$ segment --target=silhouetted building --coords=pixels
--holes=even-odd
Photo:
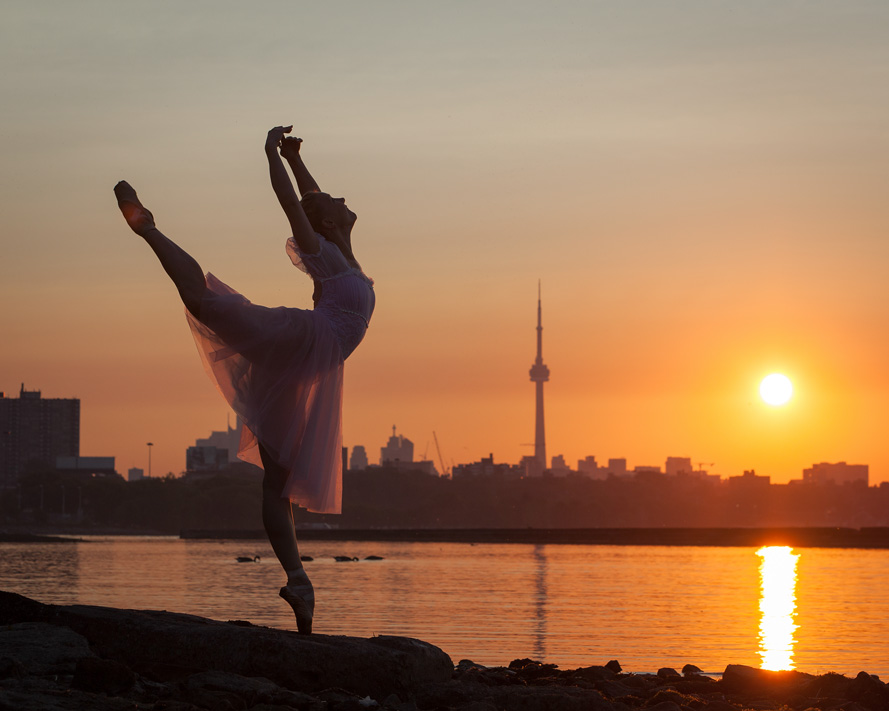
[[[537,332],[537,353],[535,361],[530,370],[530,380],[535,383],[536,402],[535,417],[535,451],[536,471],[528,473],[532,475],[541,475],[546,466],[546,453],[543,384],[548,381],[550,372],[547,366],[543,363],[542,354],[542,311],[540,281],[538,287]]]
[[[196,439],[194,445],[185,450],[185,473],[198,472],[218,472],[226,470],[231,462],[232,457],[237,456],[238,444],[241,440],[240,420],[234,429],[227,421],[224,430],[211,432],[209,437]]]
[[[652,465],[637,465],[633,470],[633,474],[646,473],[662,474],[660,467]]]
[[[225,430],[212,432],[207,438],[198,438],[193,446],[186,448],[186,474],[202,473],[203,479],[215,472],[229,471],[231,473],[254,475],[262,472],[261,468],[249,463],[241,461],[237,456],[240,445],[243,426],[241,420],[236,418],[236,427],[232,428],[228,421]]]
[[[577,471],[584,474],[590,475],[596,473],[598,469],[598,465],[595,456],[589,455],[583,459],[578,460],[577,465]]]
[[[673,476],[684,473],[689,474],[693,472],[692,462],[690,457],[667,457],[665,468],[665,473],[668,475]]]
[[[755,475],[755,470],[748,470],[743,472],[742,476],[729,477],[727,481],[728,485],[733,489],[741,491],[750,492],[758,491],[759,492],[767,491],[770,485],[770,476]]]
[[[487,458],[483,458],[477,462],[453,466],[452,474],[452,478],[456,479],[469,476],[475,477],[492,476],[509,476],[517,478],[525,474],[525,469],[523,465],[516,466],[504,463],[495,464],[492,453]],[[526,459],[533,459],[533,457],[526,457]]]
[[[586,477],[592,479],[603,479],[607,478],[608,472],[607,468],[603,467],[599,467],[595,456],[590,455],[577,462],[577,471]]]
[[[30,464],[53,468],[59,456],[77,457],[79,453],[80,399],[43,399],[40,391],[26,391],[22,383],[18,398],[8,398],[0,391],[0,486],[14,484]]]
[[[235,461],[239,447],[241,432],[241,423],[239,417],[236,422],[236,427],[232,429],[227,421],[226,431],[213,431],[208,438],[197,439],[194,446],[199,448],[204,447],[213,447],[227,451],[229,461]]]
[[[116,475],[115,464],[115,457],[108,457],[57,456],[55,463],[55,470],[61,473],[71,474],[85,478],[91,478],[97,476],[105,476]]]
[[[144,478],[144,470],[140,468],[133,467],[128,469],[127,476],[127,481],[131,482],[140,480]]]
[[[393,424],[393,434],[389,439],[387,445],[381,448],[381,457],[380,464],[386,465],[396,461],[407,462],[413,462],[413,442],[403,436],[396,434],[396,428]]]
[[[194,472],[221,471],[227,469],[230,463],[228,450],[213,446],[193,446],[187,448],[186,455],[186,468],[187,472]]]
[[[607,470],[609,474],[616,476],[626,476],[627,472],[627,463],[626,458],[609,458],[608,463]]]
[[[558,475],[566,475],[571,471],[563,455],[559,454],[552,457],[551,462],[551,472]]]
[[[386,462],[385,467],[390,469],[394,469],[400,471],[421,473],[431,476],[438,476],[438,472],[435,468],[434,463],[430,460],[412,461],[392,460]]]
[[[803,470],[803,482],[813,484],[821,484],[832,482],[837,484],[862,483],[867,486],[869,482],[869,465],[850,465],[845,462],[831,463],[823,462],[815,464],[810,468]]]
[[[356,470],[366,470],[369,464],[366,452],[365,447],[361,445],[357,445],[353,447],[350,459],[349,469]]]
[[[543,473],[540,469],[538,459],[533,455],[526,455],[521,458],[519,465],[522,475],[526,477],[535,476],[539,476]]]

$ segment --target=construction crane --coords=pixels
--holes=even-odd
[[[703,468],[704,466],[711,467],[715,466],[715,463],[697,462],[698,467],[698,471],[704,471]]]
[[[441,468],[441,476],[448,476],[450,472],[445,466],[436,433],[433,430],[433,435],[435,443],[439,461]]]

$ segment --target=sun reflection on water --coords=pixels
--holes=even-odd
[[[766,546],[756,552],[761,559],[759,568],[761,585],[760,605],[759,652],[761,659],[761,668],[776,671],[794,669],[793,653],[796,642],[794,633],[798,627],[795,623],[796,609],[796,591],[798,554],[792,552],[792,548],[785,546]]]

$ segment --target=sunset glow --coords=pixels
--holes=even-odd
[[[760,599],[759,653],[761,658],[761,668],[774,671],[794,669],[793,653],[796,642],[795,633],[797,566],[799,555],[794,553],[790,547],[782,546],[766,546],[755,553],[761,558],[760,567],[761,594]]]
[[[308,165],[323,188],[346,198],[359,217],[353,236],[355,256],[376,284],[378,305],[365,341],[345,365],[343,445],[363,445],[375,465],[395,423],[421,454],[436,431],[445,463],[520,462],[535,434],[535,389],[527,371],[535,356],[537,283],[543,281],[547,456],[561,455],[572,470],[582,458],[627,458],[627,466],[663,466],[669,456],[687,456],[725,479],[752,468],[782,485],[818,461],[867,463],[872,485],[889,480],[882,414],[889,408],[889,301],[885,297],[889,212],[883,183],[889,152],[889,102],[884,97],[889,3],[562,3],[558,10],[525,0],[470,4],[286,3],[235,3],[209,15],[201,5],[116,3],[113,12],[83,13],[75,2],[6,3],[0,37],[4,107],[0,122],[3,256],[0,260],[0,391],[41,390],[44,398],[80,398],[82,456],[115,456],[118,471],[148,467],[146,441],[152,441],[152,475],[183,472],[187,448],[235,420],[201,366],[178,295],[146,245],[126,228],[111,191],[118,179],[130,181],[167,234],[211,272],[259,305],[312,308],[312,284],[285,256],[288,224],[270,188],[263,143],[270,126],[293,122]],[[757,389],[765,375],[783,370],[794,384],[786,405],[765,404]]]
[[[768,404],[774,406],[778,406],[786,404],[791,398],[793,394],[793,387],[791,382],[787,376],[778,373],[774,373],[765,377],[762,381],[759,389],[762,399]]]

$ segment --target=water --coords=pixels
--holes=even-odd
[[[768,667],[778,655],[788,667],[811,673],[834,671],[852,676],[863,670],[889,678],[889,645],[885,642],[889,615],[889,587],[885,586],[889,550],[797,549],[777,556],[787,562],[778,578],[761,572],[766,557],[751,548],[464,544],[307,541],[301,552],[316,559],[306,565],[317,591],[316,633],[364,636],[387,634],[416,637],[440,646],[456,661],[466,658],[487,665],[503,665],[515,658],[528,657],[570,668],[600,664],[616,658],[627,671],[649,671],[692,663],[713,674],[731,663]],[[208,541],[158,537],[95,537],[78,544],[0,544],[0,587],[51,604],[90,604],[139,609],[164,609],[224,620],[239,619],[286,630],[295,628],[289,607],[276,596],[284,577],[267,543],[256,541]],[[260,563],[237,563],[235,556],[262,556]],[[359,562],[334,562],[333,555],[358,556]],[[370,554],[384,556],[382,561],[363,561]]]

